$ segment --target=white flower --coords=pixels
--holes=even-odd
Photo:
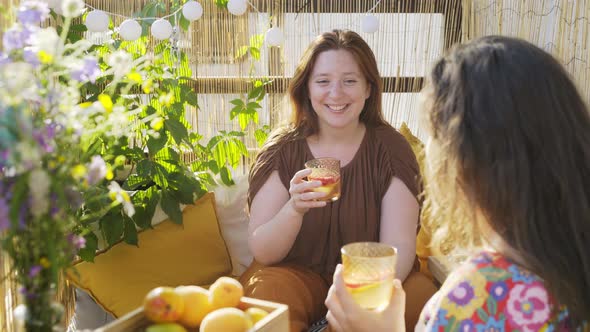
[[[31,48],[37,52],[43,52],[48,55],[55,57],[62,54],[64,47],[64,45],[56,31],[52,26],[47,28],[38,30],[31,38]]]
[[[16,147],[16,151],[20,158],[20,163],[25,169],[29,169],[38,165],[41,161],[41,156],[40,152],[36,146],[32,145],[30,142],[22,141],[17,143]]]
[[[107,166],[105,162],[102,157],[97,155],[92,157],[91,161],[88,167],[87,177],[86,178],[89,185],[93,185],[104,179],[107,173]]]
[[[107,64],[112,67],[113,72],[115,79],[119,79],[126,75],[126,74],[130,72],[133,67],[133,60],[132,56],[128,53],[122,50],[118,50],[110,55],[107,60]]]
[[[49,189],[51,180],[48,174],[44,170],[36,168],[30,173],[29,180],[29,185],[31,197],[31,214],[37,218],[45,214],[49,209]]]
[[[77,17],[83,14],[85,10],[85,5],[84,1],[80,0],[63,0],[61,6],[62,14],[64,17],[68,17],[72,18]]]
[[[129,196],[127,192],[122,190],[122,189],[117,182],[113,181],[108,185],[109,193],[109,197],[113,200],[123,204],[123,210],[127,216],[132,217],[135,213],[134,207]]]
[[[30,100],[37,95],[36,80],[33,66],[25,62],[15,62],[0,67],[0,95],[4,101],[8,100],[11,103],[19,103],[24,99],[28,99]]]

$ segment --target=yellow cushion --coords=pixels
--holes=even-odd
[[[420,265],[420,271],[430,276],[432,276],[428,268],[427,263],[428,257],[432,255],[429,245],[431,238],[430,233],[422,226],[421,226],[417,236],[416,251]],[[424,145],[419,138],[414,135],[404,121],[400,127],[399,131],[406,139],[409,143],[413,151],[417,158],[420,168],[422,174],[424,174]],[[422,224],[428,217],[427,212],[426,214],[424,208],[421,213],[421,218]]]
[[[123,243],[118,243],[107,251],[95,257],[95,263],[79,262],[74,265],[75,269],[68,272],[68,276],[76,286],[88,292],[103,309],[118,317],[140,306],[147,292],[156,286],[201,285],[209,285],[222,275],[228,275],[232,270],[231,260],[224,240],[221,235],[214,207],[214,194],[208,193],[192,205],[186,206],[183,212],[183,225],[179,225],[167,220],[157,225],[152,229],[140,232],[138,236],[138,247]]]

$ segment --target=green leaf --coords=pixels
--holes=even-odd
[[[79,32],[84,32],[88,30],[85,24],[74,24],[70,26],[70,31]]]
[[[230,1],[228,0],[214,0],[215,5],[220,8],[227,8],[227,3]]]
[[[180,173],[175,173],[175,179],[170,179],[173,183],[174,191],[174,195],[180,203],[185,204],[193,204],[195,201],[195,191],[201,186],[198,182],[193,179],[187,177]]]
[[[156,206],[160,200],[161,195],[159,190],[155,187],[151,187],[146,190],[137,192],[133,195],[132,199],[136,208],[136,212],[133,217],[134,223],[143,229],[151,228],[151,222],[155,213]]]
[[[221,178],[224,184],[230,186],[235,184],[235,183],[232,178],[231,174],[228,168],[224,166],[225,167],[222,167],[220,172]]]
[[[251,90],[248,94],[248,99],[256,99],[264,90],[264,86],[261,85],[261,86],[256,87]],[[256,82],[261,82],[259,81],[258,81]]]
[[[168,119],[164,121],[165,128],[169,131],[172,136],[177,144],[180,145],[184,139],[184,141],[190,144],[187,127],[179,121],[175,119]]]
[[[491,296],[489,296],[487,300],[487,308],[490,313],[490,315],[495,316],[497,311],[497,307],[496,300]]]
[[[127,217],[124,220],[124,239],[125,243],[132,245],[138,245],[138,236],[137,231],[135,225],[133,221]]]
[[[85,241],[86,239],[85,247],[80,249],[78,253],[78,254],[82,260],[90,262],[94,262],[95,253],[98,248],[98,239],[95,233],[91,232],[90,232],[84,236]]]
[[[174,197],[171,193],[164,190],[162,190],[161,205],[162,209],[174,223],[178,224],[182,224],[182,212],[180,209],[179,203]]]
[[[477,313],[481,320],[485,322],[488,321],[489,317],[487,313],[482,308],[478,308],[477,311]]]
[[[136,174],[131,174],[133,175],[128,176],[124,183],[123,184],[122,189],[127,190],[135,190],[140,187],[146,186],[152,183],[152,179],[148,177],[140,176]]]
[[[147,146],[150,154],[153,155],[157,154],[166,144],[168,140],[168,138],[166,132],[160,129],[159,133],[160,133],[159,137],[150,136],[147,142]]]
[[[496,282],[505,280],[511,277],[510,273],[507,271],[503,269],[492,267],[486,267],[479,270],[482,275],[484,275],[487,280]]]
[[[195,106],[193,107],[198,107],[198,96],[194,91],[190,90],[186,92],[184,96],[184,100],[190,105]]]
[[[238,98],[239,99],[234,99],[230,101],[230,103],[236,106],[243,107],[245,106],[245,104],[243,100]]]
[[[260,109],[263,107],[257,102],[248,102],[247,106],[247,109],[252,110]]]
[[[191,22],[182,15],[181,16],[179,24],[181,28],[185,31],[189,31],[188,30]]]
[[[215,174],[218,174],[220,170],[219,171],[219,166],[215,160],[211,160],[208,162],[208,166],[211,171]]]
[[[254,136],[256,140],[258,146],[261,147],[266,141],[268,137],[268,131],[264,128],[262,129],[256,129],[254,133]],[[265,127],[268,127],[266,124]]]
[[[249,49],[250,53],[255,60],[260,60],[260,52],[259,48],[254,47],[250,47]]]
[[[241,46],[236,53],[234,57],[237,60],[241,58],[247,54],[249,47],[247,46]]]
[[[124,230],[124,219],[120,209],[116,209],[116,211],[112,211],[108,213],[100,220],[99,224],[103,234],[104,235],[108,245],[111,246],[118,242],[121,238],[123,234]]]

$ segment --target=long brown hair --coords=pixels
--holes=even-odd
[[[502,36],[487,36],[458,47],[436,63],[430,75],[425,92],[424,118],[432,139],[427,150],[426,184],[427,196],[433,213],[444,218],[430,220],[429,229],[437,229],[433,241],[439,244],[452,237],[455,245],[469,246],[481,243],[480,227],[474,221],[475,209],[483,216],[485,225],[492,228],[524,261],[524,266],[542,278],[559,303],[567,306],[576,324],[590,316],[590,114],[575,86],[563,68],[552,56],[526,41]]]
[[[317,116],[312,107],[309,95],[308,81],[318,56],[323,52],[331,50],[345,50],[351,53],[358,64],[363,75],[370,87],[370,94],[360,115],[360,121],[369,127],[375,127],[387,124],[382,115],[382,82],[374,54],[366,42],[356,32],[348,30],[335,30],[319,35],[308,47],[301,58],[288,87],[288,92],[293,109],[293,119],[289,126],[278,128],[267,140],[250,172],[250,179],[258,174],[265,165],[262,161],[268,161],[280,147],[282,143],[292,140],[306,137],[318,133],[319,127]]]

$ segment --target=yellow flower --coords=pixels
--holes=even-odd
[[[83,178],[86,174],[86,168],[84,165],[80,164],[78,164],[71,169],[71,174],[75,179],[79,179]]]
[[[485,288],[487,281],[485,277],[480,273],[464,269],[460,269],[457,273],[453,273],[443,287],[442,291],[443,295],[441,306],[447,309],[449,316],[453,316],[458,320],[462,320],[471,317],[475,313],[478,308],[482,307],[487,297],[487,293]]]
[[[39,50],[38,57],[41,63],[46,64],[50,64],[52,63],[54,59],[52,55],[44,51],[40,51]]]
[[[39,262],[39,263],[42,267],[46,269],[50,267],[51,265],[51,263],[46,257],[42,257]]]
[[[127,77],[129,80],[139,84],[140,83],[143,81],[142,76],[138,73],[134,71],[127,75]]]
[[[101,94],[98,96],[98,100],[100,103],[104,108],[106,112],[107,113],[111,113],[113,109],[113,104],[112,100],[109,95]]]
[[[164,123],[164,122],[163,118],[159,117],[155,117],[150,123],[150,127],[155,130],[158,131],[163,127]]]

